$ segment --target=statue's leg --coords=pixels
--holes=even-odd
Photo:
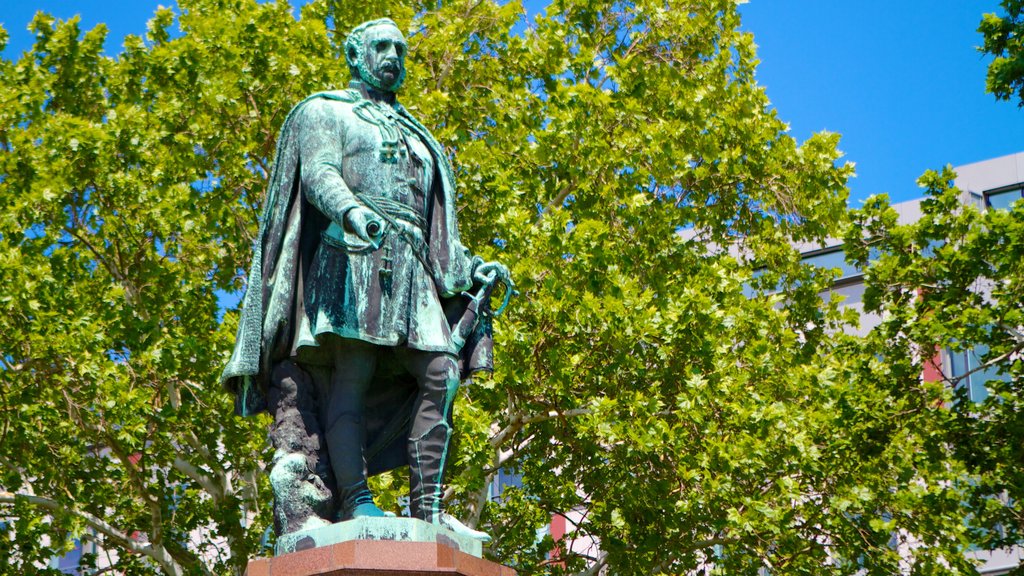
[[[340,502],[339,519],[344,520],[364,516],[384,516],[383,512],[374,504],[366,482],[364,407],[365,395],[375,372],[378,353],[377,347],[361,341],[347,340],[336,344],[333,349],[334,367],[327,396],[326,423],[326,440],[332,468],[337,483]]]
[[[487,534],[469,528],[445,512],[442,499],[444,474],[449,455],[449,449],[452,431],[450,421],[452,407],[459,385],[459,373],[455,357],[448,354],[408,350],[405,354],[407,369],[417,379],[419,388],[413,411],[413,421],[408,445],[410,468],[410,510],[412,516],[444,527],[466,536],[484,541],[491,540]]]
[[[321,427],[316,412],[316,388],[309,375],[290,359],[275,366],[268,384],[268,408],[273,418],[268,436],[275,450],[270,471],[270,480],[273,487],[275,530],[278,535],[328,525],[333,497],[321,471],[322,460]]]

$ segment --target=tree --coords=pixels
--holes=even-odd
[[[1018,106],[1024,106],[1024,3],[1020,0],[1002,0],[1001,5],[1006,15],[991,13],[985,14],[977,30],[984,36],[984,42],[979,51],[995,57],[989,65],[986,86],[988,91],[1001,100],[1019,99]]]
[[[289,107],[312,91],[345,85],[338,53],[345,30],[370,17],[389,15],[410,32],[411,69],[401,98],[454,155],[464,240],[486,258],[510,263],[522,295],[497,325],[498,372],[468,389],[457,406],[458,455],[448,497],[455,512],[496,535],[489,553],[526,574],[610,571],[621,574],[683,573],[712,563],[720,573],[892,573],[907,564],[926,574],[954,568],[966,572],[960,492],[943,487],[959,477],[960,465],[935,439],[948,419],[940,387],[892,388],[911,377],[913,362],[881,363],[881,342],[841,336],[848,315],[819,297],[835,275],[801,266],[794,245],[836,234],[845,220],[846,181],[853,167],[839,162],[838,135],[819,134],[798,145],[755,82],[756,51],[732,0],[648,1],[558,0],[524,29],[521,3],[460,0],[441,5],[397,1],[379,6],[320,0],[305,5],[297,22],[287,2],[181,0],[177,9],[158,9],[145,39],[129,37],[116,59],[100,55],[105,31],[36,16],[37,45],[17,62],[0,60],[0,203],[0,351],[1,513],[8,519],[0,559],[23,569],[87,537],[119,552],[116,569],[129,574],[239,573],[269,523],[263,419],[236,419],[216,381],[234,333],[238,311],[220,309],[241,291],[276,135]],[[573,534],[601,542],[594,558],[537,533],[555,515],[572,511],[585,518]],[[375,479],[380,505],[397,511],[406,479],[389,473]],[[503,467],[521,473],[522,485],[489,502],[485,485]],[[902,550],[889,545],[894,533],[930,544]]]
[[[921,205],[923,217],[912,225],[896,225],[896,214],[882,197],[872,198],[862,210],[857,211],[847,239],[850,254],[860,265],[870,265],[864,306],[888,317],[882,329],[891,341],[883,353],[890,357],[898,354],[897,347],[920,350],[925,357],[945,348],[959,353],[970,349],[982,350],[980,366],[964,374],[948,375],[940,384],[948,390],[949,420],[935,440],[950,447],[964,467],[957,484],[969,509],[970,540],[982,549],[995,549],[1024,544],[1024,451],[1019,440],[1024,432],[1024,418],[1021,414],[1024,395],[1024,239],[1024,203],[1018,202],[1008,210],[981,210],[964,200],[963,192],[953,185],[955,174],[949,166],[941,171],[928,171],[918,182],[928,193]],[[996,375],[985,383],[990,395],[980,403],[972,402],[968,394],[967,378]]]
[[[231,418],[230,400],[215,388],[215,377],[233,333],[231,322],[218,322],[217,291],[238,289],[237,266],[247,255],[254,211],[277,124],[296,95],[326,81],[332,63],[322,21],[295,22],[288,5],[252,5],[212,18],[202,15],[209,5],[186,5],[178,20],[181,38],[171,39],[172,10],[157,10],[145,39],[130,36],[116,59],[100,55],[106,32],[102,25],[82,35],[76,19],[60,23],[41,13],[30,23],[37,43],[18,63],[2,60],[2,201],[3,357],[2,496],[15,540],[2,539],[3,558],[16,569],[68,549],[73,539],[91,539],[120,552],[115,564],[124,573],[202,574],[241,569],[247,556],[256,553],[266,520],[266,488],[258,469],[265,452],[262,421]],[[297,59],[304,69],[293,68],[288,55],[301,49],[322,57]]]

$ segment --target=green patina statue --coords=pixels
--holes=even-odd
[[[233,354],[221,379],[236,396],[236,410],[244,416],[269,409],[274,418],[269,435],[275,450],[270,475],[275,497],[275,527],[279,536],[354,518],[384,516],[367,488],[367,476],[406,465],[410,466],[410,515],[483,542],[490,538],[443,512],[442,487],[452,429],[451,406],[460,383],[475,371],[492,368],[489,295],[496,284],[505,284],[506,302],[513,289],[506,266],[469,256],[457,229],[453,173],[443,149],[430,133],[396,101],[395,94],[404,80],[407,43],[394,22],[383,18],[357,26],[346,40],[346,60],[354,78],[348,90],[316,93],[296,105],[282,126]]]

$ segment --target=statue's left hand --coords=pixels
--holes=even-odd
[[[484,262],[475,267],[473,277],[476,282],[483,284],[492,284],[498,281],[511,285],[511,276],[508,268],[499,262]]]

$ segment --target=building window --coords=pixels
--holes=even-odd
[[[497,501],[501,499],[502,494],[506,488],[522,488],[522,475],[514,471],[503,468],[498,471],[489,487],[489,492],[488,496],[491,501]]]
[[[990,367],[983,369],[978,369],[985,363],[981,360],[988,352],[987,346],[979,345],[965,351],[955,351],[947,349],[947,356],[949,360],[949,376],[956,381],[958,387],[966,387],[968,399],[976,404],[982,402],[990,395],[985,383],[995,380],[1007,381],[1008,375],[999,373],[996,367]]]
[[[1004,191],[988,193],[986,195],[986,204],[989,208],[1002,209],[1009,209],[1013,202],[1022,198],[1022,189],[1018,188]]]
[[[830,248],[823,251],[812,252],[802,255],[802,262],[803,264],[825,269],[839,269],[840,273],[836,279],[837,283],[861,276],[863,272],[855,266],[847,262],[842,247]]]
[[[823,301],[829,302],[833,296],[840,295],[844,297],[842,304],[843,307],[861,304],[865,290],[865,284],[861,281],[852,281],[854,282],[841,283],[837,282],[830,291],[822,294]]]
[[[53,566],[65,574],[80,574],[79,568],[83,552],[83,544],[81,540],[75,540],[75,547],[65,555],[54,560]]]

